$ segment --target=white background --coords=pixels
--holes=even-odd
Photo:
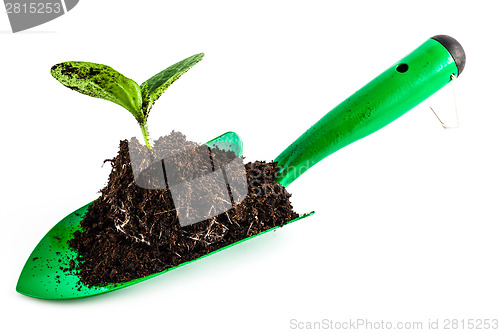
[[[0,70],[2,178],[0,220],[2,224],[1,325],[19,331],[58,331],[247,332],[289,332],[291,319],[302,321],[365,319],[376,321],[424,321],[431,319],[500,318],[500,228],[499,89],[497,70],[500,52],[497,1],[341,1],[116,1],[83,0],[65,16],[22,33],[11,34],[6,14],[0,13]],[[174,84],[153,108],[149,127],[154,138],[176,129],[188,134],[190,139],[203,142],[231,129],[244,139],[246,160],[272,160],[306,129],[337,104],[435,34],[449,34],[461,42],[467,54],[467,64],[456,85],[461,127],[455,130],[443,130],[425,102],[380,131],[345,148],[319,163],[289,187],[295,209],[302,214],[315,209],[316,215],[141,284],[112,293],[88,299],[59,302],[37,300],[15,293],[15,284],[27,257],[44,234],[65,215],[97,197],[97,192],[106,182],[110,169],[102,160],[115,156],[120,140],[140,133],[133,117],[117,105],[69,91],[50,76],[50,66],[61,61],[82,60],[108,64],[139,83],[162,69],[194,53],[205,52],[205,59]],[[444,93],[436,101],[449,106],[454,102]]]

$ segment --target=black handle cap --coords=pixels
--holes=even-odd
[[[453,38],[447,35],[437,35],[431,38],[439,42],[446,48],[453,58],[455,62],[458,69],[457,76],[461,74],[465,66],[466,61],[466,57],[465,52],[463,48],[459,42]]]

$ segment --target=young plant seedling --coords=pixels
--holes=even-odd
[[[169,67],[148,79],[139,86],[134,80],[126,77],[109,66],[97,63],[74,61],[64,62],[54,65],[51,69],[52,76],[65,86],[86,95],[111,101],[127,109],[135,118],[139,123],[147,148],[152,149],[147,126],[147,121],[151,108],[155,102],[168,87],[204,57],[204,53],[199,53],[183,60]]]

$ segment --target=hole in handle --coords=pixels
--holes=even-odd
[[[402,63],[404,64],[400,64],[396,67],[396,71],[400,73],[404,73],[408,71],[409,67],[408,64]]]

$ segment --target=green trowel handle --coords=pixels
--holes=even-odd
[[[457,76],[461,73],[465,64],[465,54],[459,43],[449,36],[439,35],[429,39],[414,51],[381,74],[328,113],[281,153],[275,160],[281,167],[281,171],[276,180],[286,187],[303,173],[325,157],[353,142],[362,138],[380,129],[396,119],[426,99],[449,82],[452,75]]]

